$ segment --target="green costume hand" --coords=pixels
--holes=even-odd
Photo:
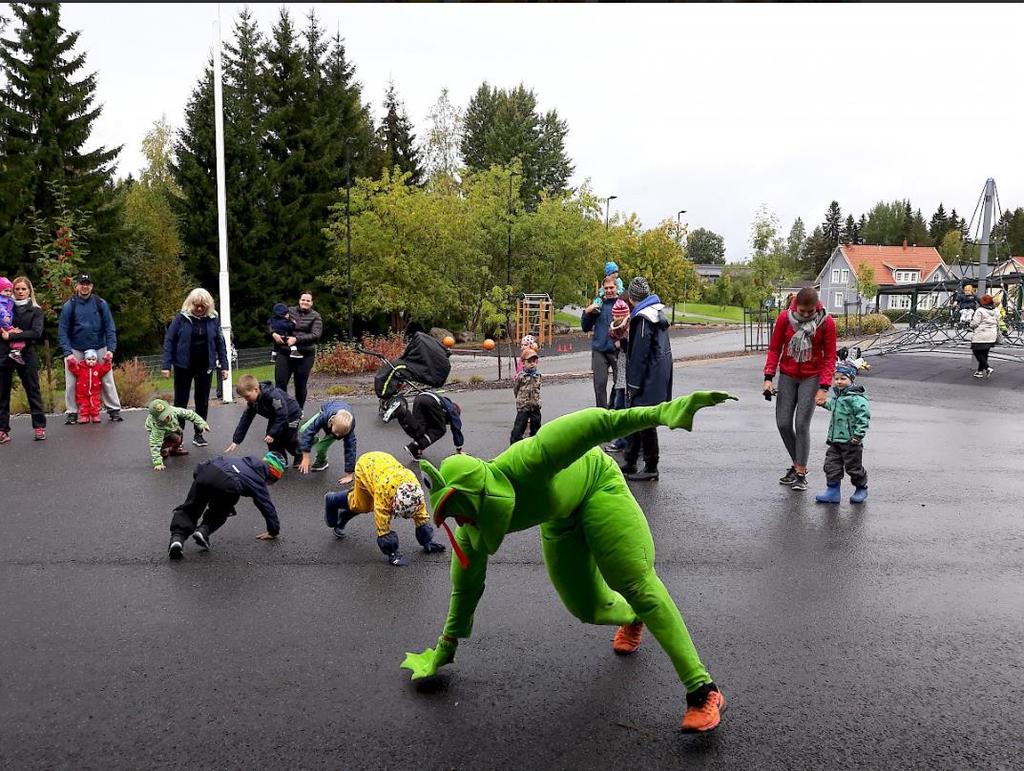
[[[448,641],[443,636],[438,638],[437,648],[429,648],[421,653],[415,653],[407,652],[401,667],[412,671],[411,679],[414,681],[436,675],[439,667],[449,664],[454,660],[455,651],[457,647],[457,641]]]
[[[729,400],[738,400],[738,398],[725,392],[713,391],[698,391],[692,393],[688,396],[674,399],[659,406],[659,417],[662,424],[672,429],[682,428],[688,431],[692,430],[693,419],[696,412],[705,407],[714,406]]]

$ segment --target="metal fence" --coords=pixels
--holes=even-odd
[[[237,360],[233,365],[233,369],[240,370],[271,363],[271,356],[272,348],[267,347],[236,350]],[[153,355],[136,357],[150,372],[155,374],[159,373],[162,367],[162,355]]]
[[[759,310],[743,309],[744,351],[765,351],[768,347],[774,326],[776,315],[774,311],[769,309]]]

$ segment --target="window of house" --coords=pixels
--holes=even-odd
[[[889,297],[889,309],[896,310],[906,310],[911,308],[911,297],[907,295],[894,295]]]
[[[845,285],[849,283],[849,270],[844,268],[841,272],[841,283]]]
[[[903,270],[897,270],[894,275],[896,283],[916,283],[919,279],[919,271]]]
[[[844,296],[843,292],[834,292],[833,307],[836,308],[842,308],[843,306]]]
[[[840,269],[837,268],[832,270],[832,283],[836,284],[840,283]]]

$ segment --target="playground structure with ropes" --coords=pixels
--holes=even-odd
[[[960,318],[959,305],[967,285],[975,286],[977,298],[989,293],[1000,305],[1000,330],[997,345],[991,351],[990,358],[1024,363],[1024,324],[1020,318],[1024,305],[1024,273],[1010,261],[1010,249],[1004,237],[996,244],[991,243],[993,211],[1001,211],[995,181],[989,177],[980,196],[967,231],[975,235],[965,240],[965,245],[978,245],[979,263],[956,262],[952,265],[954,277],[943,280],[879,287],[878,295],[910,297],[910,308],[904,316],[895,320],[893,329],[879,333],[861,342],[859,346],[864,356],[884,356],[905,353],[947,354],[969,352],[972,332],[968,322]],[[992,253],[996,269],[990,271],[990,247],[995,247]]]

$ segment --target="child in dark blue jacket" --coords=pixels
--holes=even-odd
[[[455,451],[461,454],[465,440],[462,433],[461,407],[447,397],[439,395],[432,391],[426,391],[416,395],[411,412],[400,402],[393,413],[406,433],[413,440],[404,447],[414,460],[420,460],[424,450],[443,436],[450,424]]]
[[[250,497],[266,521],[266,531],[256,536],[261,540],[271,540],[277,537],[280,528],[278,516],[267,487],[281,478],[286,461],[276,453],[268,452],[263,457],[251,456],[240,458],[219,457],[199,464],[194,471],[194,480],[185,501],[174,510],[170,526],[171,536],[168,552],[169,559],[178,560],[182,558],[184,541],[190,536],[204,550],[210,549],[210,535],[221,527],[228,517],[236,513],[234,507],[241,497]]]
[[[247,406],[240,419],[231,442],[224,450],[229,453],[236,449],[244,440],[251,424],[257,414],[269,419],[265,439],[268,449],[286,458],[286,451],[294,456],[294,464],[298,466],[301,458],[298,452],[298,429],[302,416],[302,411],[295,399],[286,392],[276,387],[269,381],[259,382],[253,375],[246,375],[240,378],[235,392],[247,402]]]
[[[345,474],[339,481],[343,485],[351,481],[355,469],[357,453],[354,412],[349,404],[341,400],[331,400],[323,404],[317,414],[300,427],[298,450],[302,457],[299,467],[300,473],[321,472],[328,468],[327,452],[330,447],[336,440],[344,440]],[[311,465],[309,460],[315,446],[316,453]],[[315,441],[320,430],[325,434],[319,441]]]

